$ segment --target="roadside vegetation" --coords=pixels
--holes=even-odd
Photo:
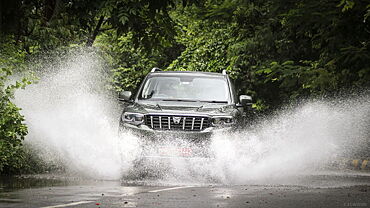
[[[78,47],[95,47],[111,67],[111,89],[115,91],[128,90],[135,90],[143,77],[155,66],[167,70],[183,70],[220,72],[225,68],[235,81],[240,94],[248,94],[253,96],[255,101],[254,108],[260,111],[273,110],[285,103],[315,96],[330,96],[345,90],[357,90],[370,89],[370,3],[366,0],[323,0],[319,1],[303,0],[121,0],[14,0],[0,2],[0,173],[7,174],[30,172],[37,162],[22,146],[22,142],[27,134],[26,118],[20,114],[20,109],[12,102],[14,91],[33,83],[31,77],[15,79],[29,69],[28,64],[30,60],[46,54]]]

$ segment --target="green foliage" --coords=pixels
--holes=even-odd
[[[178,70],[201,71],[221,72],[222,70],[227,68],[228,64],[227,55],[226,51],[233,39],[231,32],[231,27],[223,23],[205,21],[194,19],[188,16],[187,21],[192,24],[187,24],[186,22],[180,23],[183,32],[178,35],[177,40],[180,43],[186,48],[176,60],[171,63],[167,69],[170,70]],[[180,14],[173,14],[174,16],[178,16]]]
[[[369,7],[366,1],[341,0],[336,2],[328,0],[311,2],[307,0],[291,1],[241,1],[225,0],[223,1],[207,1],[202,10],[196,9],[175,12],[175,17],[183,30],[178,36],[186,47],[185,51],[167,68],[173,70],[185,70],[218,71],[222,69],[227,69],[241,91],[238,93],[247,93],[253,95],[256,99],[255,107],[261,109],[278,106],[285,102],[303,97],[335,93],[343,89],[370,87],[369,50],[370,38],[369,30],[370,26],[366,21]]]
[[[151,67],[158,66],[167,70],[183,70],[220,72],[225,68],[235,81],[240,94],[250,94],[256,99],[255,107],[260,110],[277,107],[285,102],[303,97],[335,93],[343,89],[370,87],[369,50],[369,25],[366,20],[369,12],[369,4],[365,1],[342,0],[334,1],[329,0],[312,2],[307,0],[291,1],[273,1],[209,0],[199,5],[192,5],[184,7],[178,4],[174,5],[165,0],[158,11],[165,11],[166,17],[158,16],[164,21],[154,24],[142,23],[144,30],[138,28],[131,30],[129,15],[125,19],[120,26],[116,25],[118,31],[109,37],[102,33],[105,43],[112,43],[109,51],[113,53],[112,57],[118,61],[113,64],[113,80],[115,89],[119,91],[125,89],[134,90]],[[137,33],[127,31],[140,31],[145,34],[151,34],[152,28],[160,28],[162,32],[150,37],[163,37],[162,42],[154,38],[150,44],[137,45],[138,38]],[[124,10],[119,11],[125,14],[137,15],[133,2],[128,1],[130,5]],[[140,11],[145,11],[136,22],[147,21],[145,15],[153,14],[148,8]],[[169,49],[174,55],[168,55],[163,52]],[[129,30],[120,30],[122,25],[126,25]],[[145,37],[141,37],[138,42],[145,43]],[[111,15],[114,10],[112,6]]]
[[[339,5],[338,6],[338,7],[342,7],[342,12],[344,12],[353,8],[355,4],[356,3],[352,0],[341,0]]]
[[[106,57],[110,57],[110,64],[112,67],[112,76],[111,87],[116,91],[128,90],[135,91],[139,84],[150,70],[154,67],[159,67],[163,68],[171,63],[174,58],[178,56],[181,51],[182,46],[178,44],[165,44],[164,46],[160,45],[154,49],[152,49],[150,53],[142,47],[136,47],[134,41],[133,42],[134,37],[132,33],[128,33],[124,35],[119,36],[111,32],[100,35],[94,44],[107,52]],[[109,44],[109,48],[105,47]]]
[[[14,169],[18,169],[23,165],[22,160],[23,160],[22,156],[23,154],[22,149],[22,145],[21,141],[23,140],[25,135],[27,134],[27,130],[26,126],[22,123],[24,119],[19,113],[19,109],[14,104],[9,101],[3,101],[3,98],[0,105],[0,114],[1,112],[0,124],[1,128],[0,129],[0,172],[8,172]]]
[[[27,128],[24,122],[24,117],[19,113],[20,109],[11,101],[14,95],[14,90],[24,87],[31,82],[25,78],[12,84],[9,84],[9,76],[11,76],[13,71],[12,66],[19,64],[19,58],[23,56],[23,54],[18,52],[12,47],[8,47],[7,50],[0,54],[0,98],[0,173],[8,173],[16,170],[20,168],[24,165],[23,160],[23,154],[22,141],[27,133]]]
[[[108,30],[116,32],[117,35],[124,35],[129,32],[133,34],[132,40],[135,47],[143,46],[148,51],[158,46],[172,42],[175,35],[174,25],[172,20],[167,13],[170,8],[175,8],[177,4],[189,5],[196,3],[200,5],[201,1],[187,0],[176,1],[172,0],[78,0],[55,1],[53,0],[34,0],[24,1],[17,0],[11,1],[0,2],[0,33],[8,35],[14,35],[17,43],[22,45],[29,53],[69,46],[69,44],[84,44],[91,46],[99,34]]]

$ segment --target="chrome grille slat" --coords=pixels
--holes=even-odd
[[[196,115],[182,115],[154,114],[148,114],[150,115],[145,115],[145,120],[144,118],[145,123],[148,127],[152,129],[165,130],[188,131],[201,131],[209,127],[210,125],[210,119],[208,116]]]
[[[159,116],[159,128],[162,129],[162,126],[161,119],[163,117]]]
[[[168,117],[168,129],[171,129],[171,124],[170,117]]]

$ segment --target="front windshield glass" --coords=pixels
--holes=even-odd
[[[139,99],[155,100],[174,101],[197,101],[214,102],[227,103],[229,99],[229,90],[226,79],[222,77],[212,77],[190,76],[155,76],[148,78],[140,94],[139,95]]]

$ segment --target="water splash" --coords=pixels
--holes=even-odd
[[[118,118],[119,106],[115,98],[111,97],[105,87],[104,80],[107,80],[106,66],[96,53],[89,51],[76,51],[59,58],[51,57],[52,63],[43,63],[44,67],[40,70],[40,81],[36,84],[30,86],[24,91],[16,92],[16,102],[23,110],[29,129],[29,134],[26,139],[27,144],[38,150],[41,157],[46,161],[58,161],[71,172],[85,176],[108,179],[116,179],[120,177],[122,168],[130,162],[122,164],[119,150],[117,146],[119,142],[117,135],[118,128],[117,124]],[[131,144],[127,142],[126,146],[128,149]]]
[[[265,119],[240,132],[227,134],[218,134],[213,137],[210,148],[215,154],[215,160],[209,161],[195,161],[187,162],[175,160],[169,162],[169,166],[162,170],[163,174],[162,180],[175,183],[204,183],[211,181],[216,181],[226,183],[247,183],[251,181],[285,177],[296,174],[309,173],[326,166],[331,161],[343,157],[349,157],[362,146],[366,145],[369,138],[370,100],[368,96],[360,96],[355,99],[323,101],[311,101],[282,111],[277,115]],[[27,143],[37,149],[41,157],[46,161],[59,161],[70,171],[80,175],[103,179],[118,179],[123,175],[129,173],[133,168],[133,162],[139,152],[140,141],[128,132],[121,137],[117,136],[118,123],[121,107],[116,100],[105,88],[106,84],[104,80],[108,80],[107,67],[95,52],[78,51],[54,60],[41,69],[39,83],[28,87],[25,91],[19,91],[16,95],[16,102],[23,110],[30,132],[26,139]]]
[[[334,161],[338,161],[344,158],[350,158],[362,148],[360,147],[365,147],[369,138],[369,131],[370,101],[365,97],[349,102],[325,101],[308,102],[293,109],[286,110],[273,118],[267,119],[257,125],[253,125],[250,129],[232,136],[233,139],[227,139],[231,136],[219,135],[215,137],[213,147],[218,155],[217,163],[219,163],[218,167],[226,166],[228,173],[225,178],[232,182],[244,182],[250,180],[266,179],[286,177],[292,176],[298,174],[310,174],[321,169],[328,169],[330,163]]]

